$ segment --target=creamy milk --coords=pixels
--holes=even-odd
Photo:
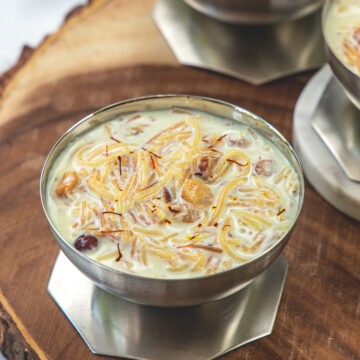
[[[64,239],[91,258],[114,269],[150,277],[165,278],[181,278],[207,275],[233,268],[256,257],[280,239],[293,224],[299,202],[299,183],[298,176],[287,160],[275,146],[254,130],[246,126],[202,112],[177,109],[134,113],[111,121],[93,129],[69,144],[55,162],[49,176],[47,191],[47,207],[53,223]]]
[[[330,6],[328,14],[325,21],[325,35],[330,46],[338,58],[360,76],[360,0],[335,0]]]

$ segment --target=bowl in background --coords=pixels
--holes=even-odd
[[[360,110],[360,75],[354,71],[346,64],[342,61],[333,49],[331,42],[327,33],[327,23],[329,15],[331,8],[337,1],[333,0],[326,0],[323,8],[322,15],[322,29],[325,47],[328,56],[328,60],[331,68],[336,78],[344,90],[350,101]]]
[[[170,95],[160,95],[129,100],[108,106],[85,117],[68,130],[57,142],[51,150],[46,160],[41,174],[40,185],[40,192],[42,204],[46,217],[56,241],[64,253],[79,270],[104,290],[126,299],[141,304],[160,306],[185,306],[203,303],[222,298],[239,290],[248,284],[265,270],[277,259],[289,238],[302,206],[304,195],[304,179],[300,163],[292,147],[282,135],[268,123],[257,116],[237,106],[217,100],[202,97]],[[46,197],[46,189],[49,173],[56,159],[70,142],[93,127],[122,115],[138,111],[169,109],[173,107],[180,107],[185,109],[202,111],[233,120],[251,127],[259,132],[273,143],[284,155],[293,167],[299,178],[299,204],[293,224],[284,236],[282,237],[269,248],[248,262],[226,271],[210,275],[192,278],[168,279],[159,279],[140,276],[115,270],[105,266],[95,261],[78,251],[63,238],[56,228],[48,212]]]

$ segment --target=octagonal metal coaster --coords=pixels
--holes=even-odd
[[[294,147],[300,159],[305,174],[308,180],[321,196],[336,208],[360,222],[360,132],[359,111],[349,100],[333,75],[329,65],[326,65],[314,75],[304,88],[298,99],[294,110],[293,123],[293,139]]]
[[[194,66],[222,73],[248,82],[254,85],[258,85],[299,72],[316,68],[322,65],[326,60],[321,31],[321,21],[320,10],[304,18],[283,23],[263,26],[253,26],[235,25],[217,21],[194,10],[183,1],[177,0],[160,0],[156,3],[153,13],[153,18],[179,62],[184,65]]]
[[[274,324],[287,272],[287,264],[282,256],[248,286],[237,293],[226,298],[201,305],[182,308],[163,308],[140,305],[127,301],[110,294],[99,288],[87,278],[60,252],[54,266],[48,285],[48,291],[79,333],[92,352],[96,354],[137,359],[175,360],[212,359],[240,346],[270,334]]]

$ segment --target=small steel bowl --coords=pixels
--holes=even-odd
[[[271,24],[300,18],[310,14],[319,8],[324,0],[236,0],[183,0],[189,5],[200,12],[206,15],[221,21],[240,24],[259,24],[257,25]]]
[[[57,142],[51,150],[46,160],[41,173],[40,186],[41,201],[48,223],[57,242],[64,253],[78,269],[104,290],[121,297],[142,304],[160,306],[185,306],[203,303],[230,295],[248,284],[274,262],[287,242],[293,227],[280,239],[268,249],[252,260],[227,271],[211,275],[184,279],[159,279],[144,277],[111,269],[89,258],[77,250],[64,239],[56,228],[48,212],[48,205],[46,199],[46,190],[49,173],[56,159],[66,146],[75,138],[93,127],[122,115],[137,111],[168,109],[174,107],[203,111],[242,123],[256,129],[278,147],[294,168],[299,178],[300,188],[300,197],[298,209],[294,221],[294,225],[302,206],[304,195],[304,179],[300,163],[292,147],[282,135],[268,123],[257,116],[241,108],[228,103],[212,99],[192,96],[162,95],[134,99],[111,105],[93,113],[81,120],[68,130]]]
[[[326,23],[327,17],[331,8],[335,2],[335,0],[326,0],[322,13],[322,29],[324,42],[330,66],[336,78],[341,86],[344,90],[347,96],[352,103],[360,110],[360,76],[344,63],[335,53],[332,49],[331,44],[328,40],[326,32]]]

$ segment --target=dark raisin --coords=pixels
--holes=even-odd
[[[91,250],[97,247],[98,243],[98,242],[97,238],[92,235],[82,234],[84,235],[80,235],[75,241],[74,246],[78,251],[82,251]]]

